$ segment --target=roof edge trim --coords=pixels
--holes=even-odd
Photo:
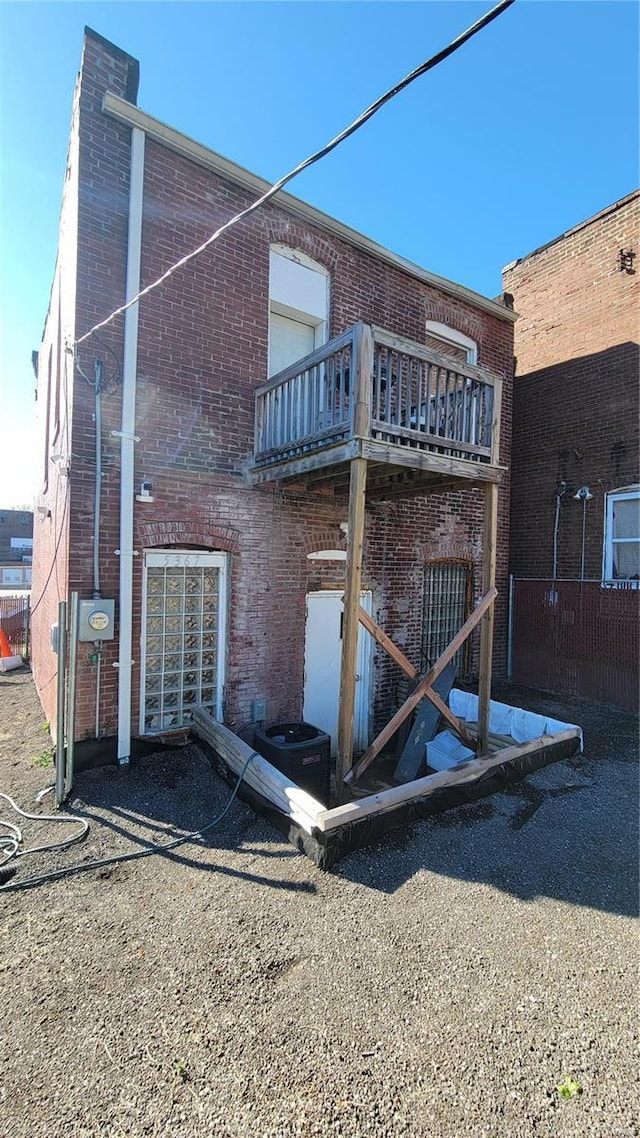
[[[304,220],[335,235],[348,243],[441,291],[508,323],[513,323],[518,315],[501,304],[464,286],[432,273],[398,254],[394,253],[362,234],[285,191],[281,191],[276,197],[287,210]],[[103,111],[111,117],[129,126],[141,129],[152,139],[200,165],[260,196],[270,187],[270,183],[186,135],[171,127],[108,91],[103,98]]]

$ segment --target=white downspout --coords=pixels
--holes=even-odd
[[[118,679],[118,764],[128,764],[130,757],[132,668],[133,568],[134,449],[135,439],[135,418],[139,305],[135,304],[125,312],[122,395],[121,448],[119,567],[119,642]],[[143,202],[145,134],[140,128],[132,127],[126,283],[125,301],[130,300],[140,289],[141,241]]]

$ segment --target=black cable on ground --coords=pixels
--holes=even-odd
[[[221,813],[204,826],[165,843],[155,843],[134,852],[111,856],[82,863],[21,880],[12,881],[8,884],[0,884],[0,893],[4,893],[32,887],[88,870],[119,864],[159,853],[167,852],[179,846],[202,836],[219,824],[228,812],[236,797],[247,769],[256,754],[252,753],[246,761],[238,777],[231,794]],[[28,815],[42,820],[42,816]],[[85,820],[71,819],[80,822]]]

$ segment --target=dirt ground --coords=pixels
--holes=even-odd
[[[0,898],[1,1133],[17,1138],[143,1138],[305,1138],[403,1135],[436,1138],[637,1138],[640,1109],[637,1070],[637,720],[606,707],[508,691],[510,701],[584,726],[585,755],[536,773],[510,791],[414,825],[344,859],[333,874],[322,874],[240,801],[206,837],[165,854],[70,876]],[[220,812],[230,795],[196,745],[144,759],[126,773],[108,767],[79,774],[68,808],[92,824],[85,843],[62,852],[23,858],[16,879],[130,850],[197,828]],[[35,793],[53,780],[45,766],[48,737],[27,669],[0,677],[0,787],[32,811]],[[63,827],[24,823],[25,842],[56,838]],[[575,1093],[564,1099],[557,1087],[570,1078]],[[3,800],[0,816],[15,821]]]

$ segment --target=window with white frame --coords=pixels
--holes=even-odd
[[[456,329],[438,321],[427,320],[425,330],[425,345],[445,355],[472,364],[477,363],[477,345],[476,341]]]
[[[329,274],[325,268],[300,251],[277,245],[270,248],[269,305],[269,377],[277,374],[293,363],[309,354],[326,341],[328,334],[329,296]]]
[[[640,581],[640,484],[610,492],[606,497],[603,577],[608,581]]]

